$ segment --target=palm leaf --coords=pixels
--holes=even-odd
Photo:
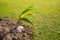
[[[20,20],[27,22],[33,25],[31,21],[26,18],[20,18]]]
[[[31,14],[26,12],[31,11],[33,6],[30,6],[22,12],[19,16],[20,18],[25,17],[27,14]]]

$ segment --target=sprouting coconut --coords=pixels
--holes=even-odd
[[[32,40],[33,35],[32,30],[29,26],[22,24],[24,25],[20,25],[24,22],[20,22],[22,21],[20,20],[25,21],[32,24],[32,22],[26,18],[24,17],[30,13],[26,13],[30,10],[32,9],[30,9],[32,6],[29,7],[20,14],[22,15],[19,15],[19,18],[17,22],[14,21],[14,20],[6,18],[0,18],[0,40]]]

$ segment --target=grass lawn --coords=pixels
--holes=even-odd
[[[27,18],[31,20],[34,25],[33,27],[32,25],[33,30],[32,31],[34,32],[34,36],[33,40],[60,40],[60,0],[0,0],[0,17],[5,17],[17,19],[19,15],[19,13],[23,11],[23,10],[29,6],[32,6],[30,5],[34,6],[34,10],[35,11],[29,12],[33,14],[33,16],[26,16]],[[28,25],[30,25],[29,23]]]

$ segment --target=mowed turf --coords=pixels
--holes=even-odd
[[[26,16],[27,18],[31,20],[34,25],[33,27],[32,25],[33,30],[32,31],[34,32],[34,36],[33,40],[60,40],[60,0],[0,0],[0,17],[5,17],[17,19],[20,13],[24,10],[26,10],[24,9],[32,5],[33,7],[34,5],[34,8],[32,12],[29,12],[33,14],[33,16]],[[29,24],[27,23],[27,25],[31,25]]]

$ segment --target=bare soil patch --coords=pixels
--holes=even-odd
[[[4,18],[0,18],[0,40],[32,40],[33,34],[32,30],[29,26],[22,24],[22,21],[18,26],[13,19]],[[21,29],[19,29],[20,26],[24,27]]]

